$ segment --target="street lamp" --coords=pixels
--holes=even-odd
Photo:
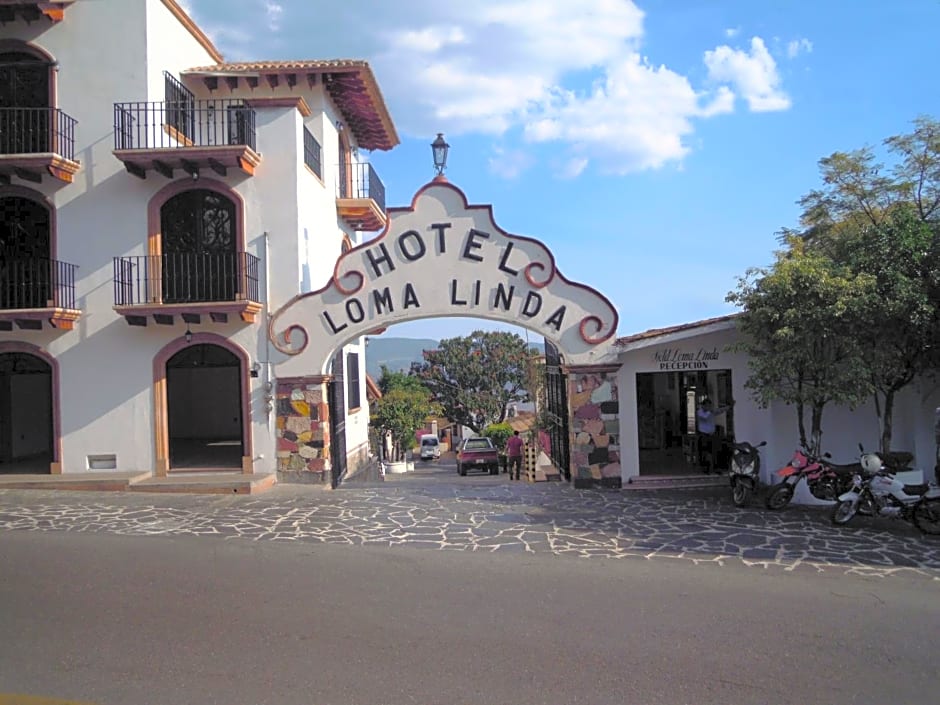
[[[433,154],[434,166],[437,172],[436,180],[447,180],[443,173],[446,167],[449,146],[444,139],[443,133],[438,133],[437,137],[431,145]]]

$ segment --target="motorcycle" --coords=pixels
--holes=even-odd
[[[797,449],[787,464],[774,473],[783,480],[773,486],[765,499],[765,506],[771,510],[779,510],[788,505],[794,494],[796,486],[805,478],[816,480],[819,476],[822,466],[819,461],[800,449]]]
[[[840,496],[830,515],[833,524],[845,526],[864,507],[870,508],[872,515],[899,518],[912,522],[922,533],[940,536],[940,487],[934,484],[907,485],[895,478],[894,473],[883,466],[872,473],[863,461],[863,472],[854,476],[852,489]]]
[[[805,478],[810,493],[816,498],[825,501],[836,501],[840,495],[848,491],[852,486],[854,475],[860,472],[866,457],[871,456],[873,462],[881,463],[881,454],[866,454],[860,445],[862,456],[860,463],[838,464],[831,462],[829,452],[818,458],[800,450],[796,451],[788,464],[775,473],[783,480],[772,487],[765,501],[767,509],[778,510],[787,506],[794,496],[796,486]],[[897,453],[892,462],[910,460],[913,456],[907,453]],[[858,510],[865,514],[869,513],[867,506]]]
[[[729,476],[732,494],[732,500],[735,506],[740,507],[746,506],[751,495],[757,492],[759,486],[760,470],[760,455],[758,449],[766,445],[766,440],[755,446],[748,442],[732,443],[732,460],[730,465]]]

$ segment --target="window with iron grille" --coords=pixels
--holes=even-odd
[[[309,129],[304,128],[304,157],[305,163],[318,177],[322,178],[321,167],[321,146]]]
[[[166,124],[176,130],[181,136],[191,140],[195,133],[195,96],[174,77],[164,70],[165,84]]]
[[[347,353],[346,369],[345,372],[348,385],[348,410],[356,409],[360,407],[360,390],[359,367],[359,357],[358,353]]]

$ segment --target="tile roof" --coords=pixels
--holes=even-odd
[[[279,61],[229,62],[191,68],[182,71],[182,75],[196,77],[250,77],[306,74],[309,81],[319,77],[342,114],[359,147],[368,150],[389,150],[399,143],[399,138],[369,63],[363,60],[334,59],[330,60],[295,60]]]
[[[698,321],[661,328],[653,329],[627,336],[617,338],[614,344],[620,346],[635,342],[652,339],[676,333],[695,330],[695,329],[732,321],[742,314],[735,313],[728,315],[706,319]]]

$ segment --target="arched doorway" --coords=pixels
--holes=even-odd
[[[209,301],[231,301],[235,299],[238,280],[236,205],[232,200],[217,191],[204,188],[185,190],[168,199],[160,208],[160,244],[163,296],[163,303],[187,303]]]
[[[2,195],[0,199],[0,309],[21,309],[46,307],[51,296],[51,223],[49,209],[42,202],[18,195]]]
[[[0,473],[49,473],[54,457],[53,383],[51,365],[38,356],[23,352],[1,352],[0,357]]]
[[[220,345],[204,343],[187,346],[174,354],[166,361],[166,403],[169,470],[200,469],[241,469],[246,446],[242,387],[243,377],[242,362],[237,355]]]

